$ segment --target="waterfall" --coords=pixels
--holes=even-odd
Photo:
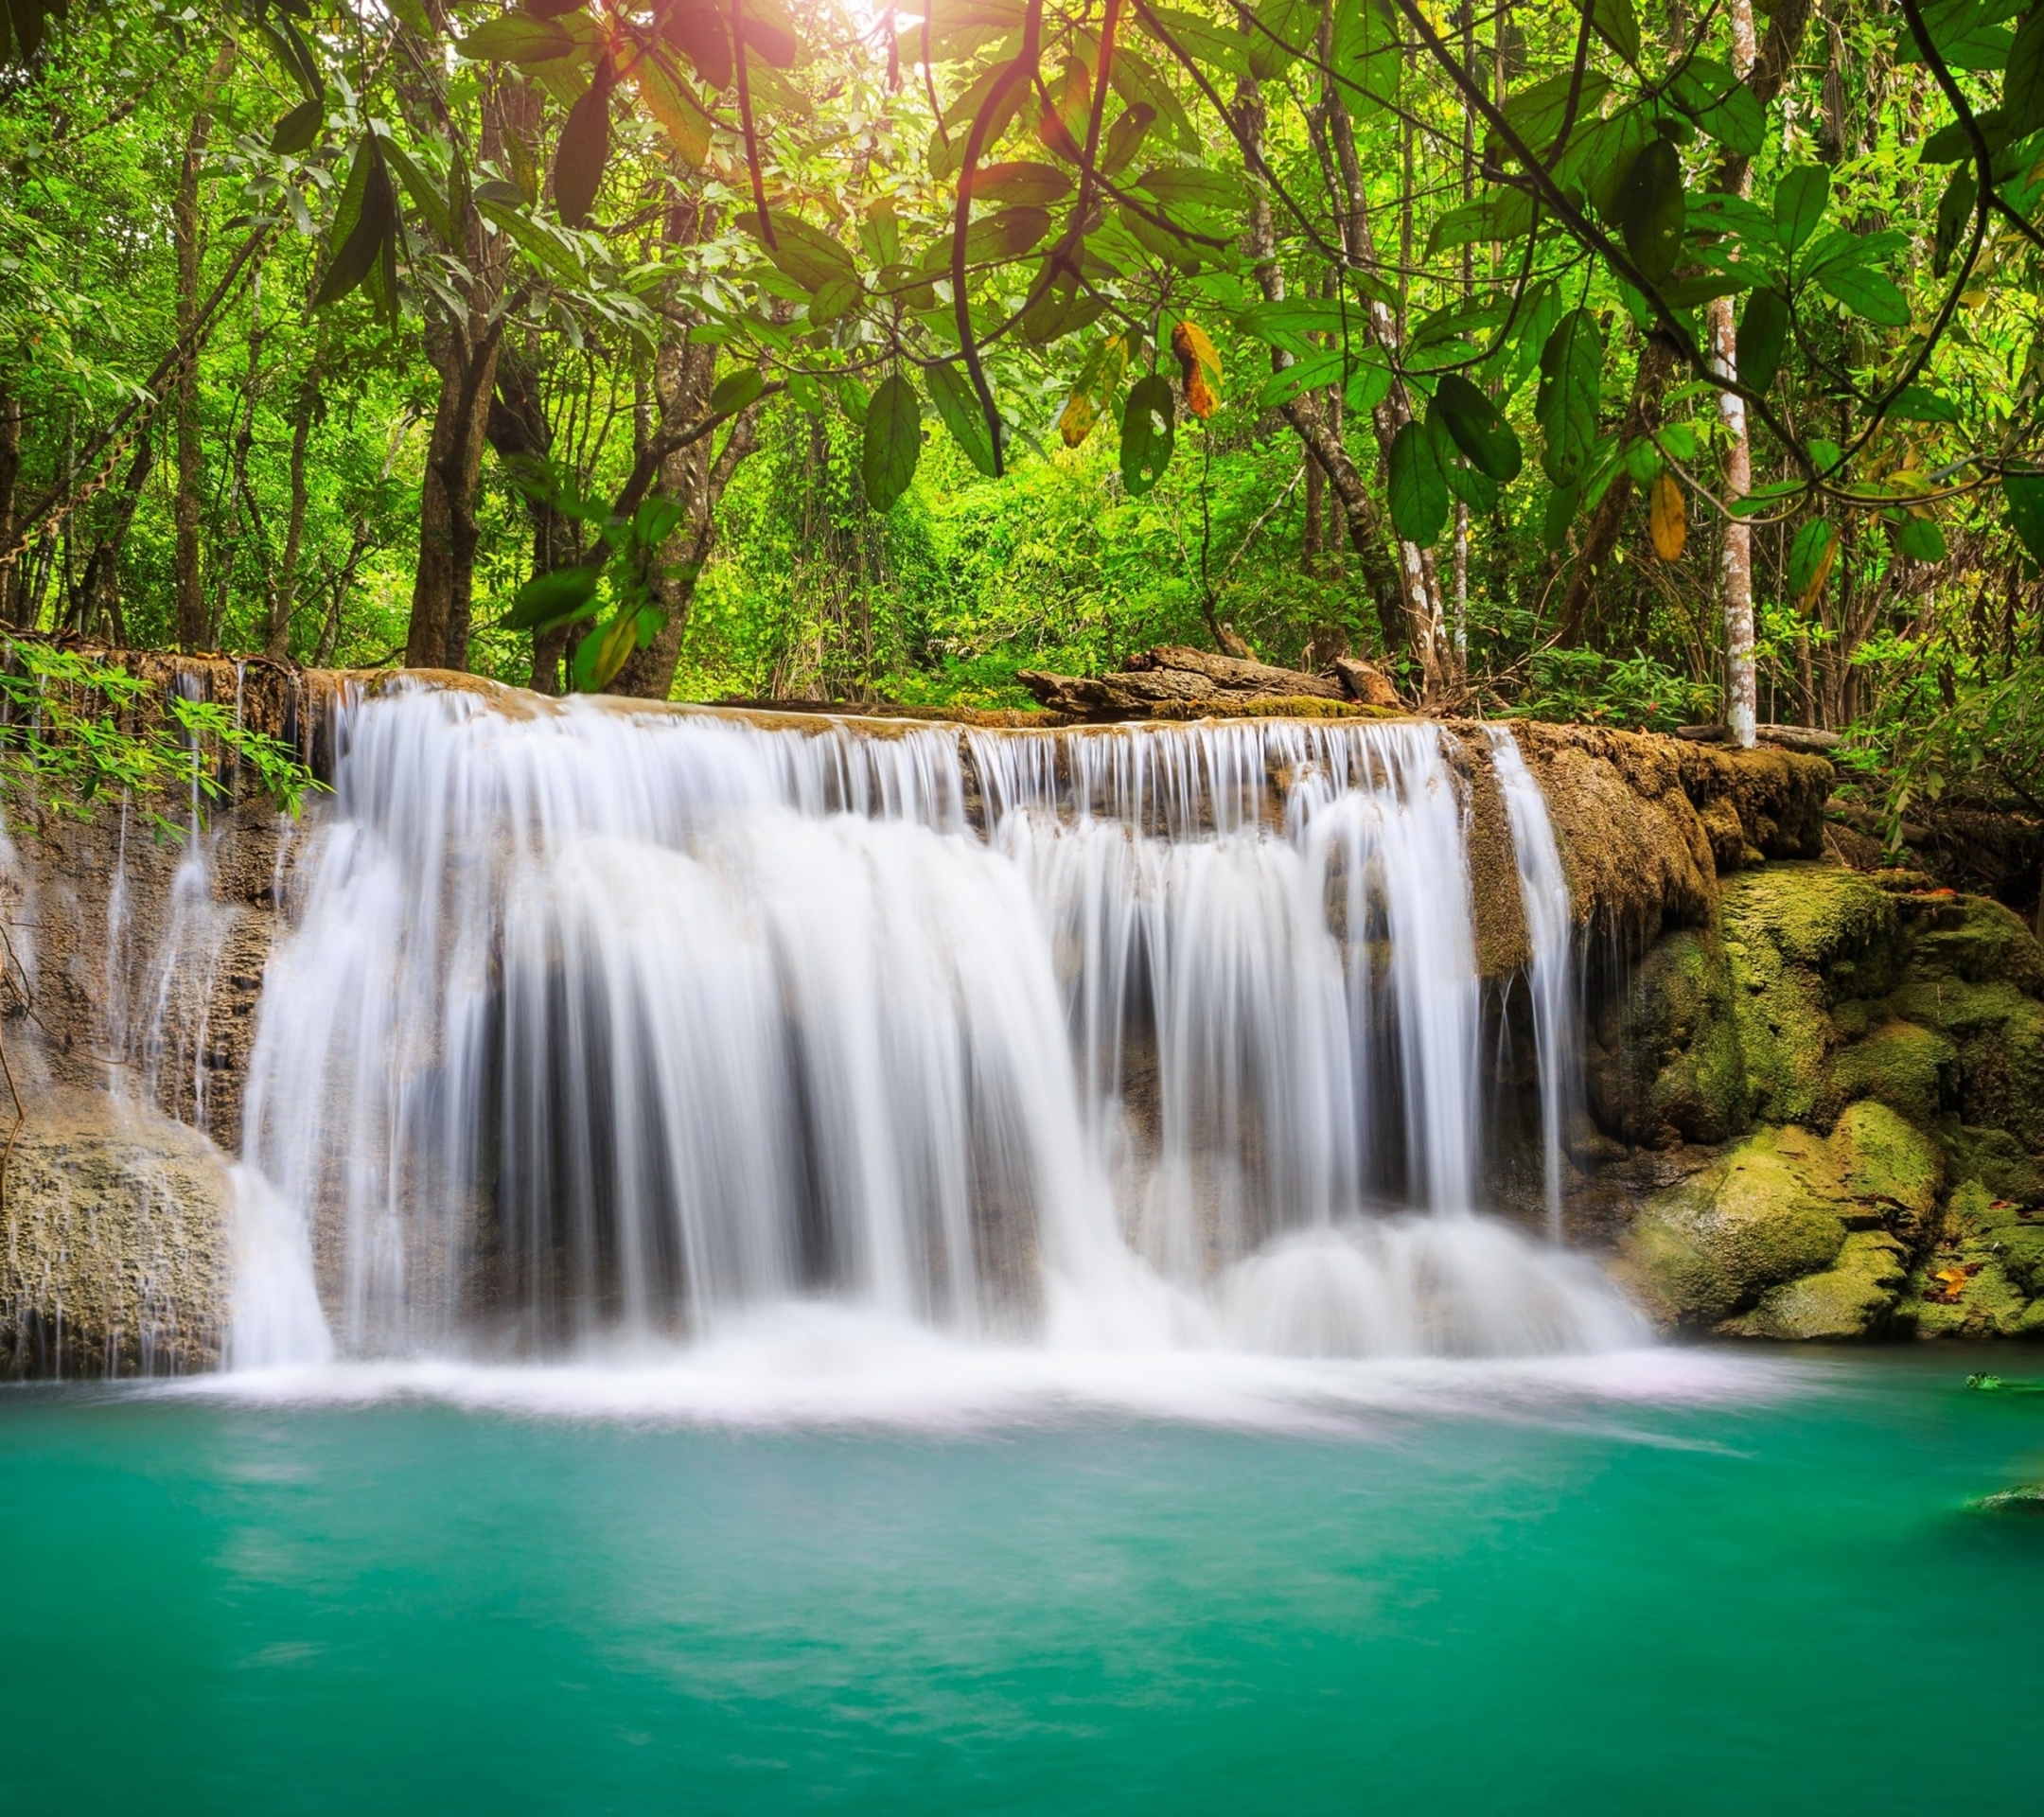
[[[1638,1328],[1591,1267],[1474,1214],[1484,1177],[1481,1012],[1461,785],[1446,734],[1419,722],[1260,722],[1006,732],[814,720],[771,725],[709,713],[404,688],[341,710],[334,799],[295,849],[287,892],[293,927],[271,958],[245,1097],[232,1355],[238,1365],[692,1338],[738,1309],[822,1297],[965,1336],[1083,1346],[1246,1345],[1308,1353],[1515,1353],[1630,1341]],[[1537,790],[1511,808],[1530,916],[1543,878],[1519,821],[1546,822]]]
[[[1500,726],[1487,728],[1494,767],[1507,807],[1531,953],[1528,976],[1540,1085],[1543,1195],[1551,1237],[1561,1238],[1563,1160],[1568,1119],[1577,1077],[1575,1050],[1575,972],[1572,918],[1566,879],[1543,798],[1509,729]]]

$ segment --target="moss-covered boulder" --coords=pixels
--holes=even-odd
[[[1886,1330],[1909,1284],[1910,1236],[1934,1214],[1944,1160],[1934,1142],[1884,1105],[1870,1102],[1851,1107],[1829,1138],[1797,1126],[1761,1130],[1691,1178],[1648,1199],[1622,1245],[1619,1273],[1651,1314],[1668,1328],[1711,1329],[1740,1335],[1862,1337]]]
[[[1684,929],[1662,939],[1636,967],[1625,996],[1607,1002],[1595,1032],[1589,1085],[1595,1112],[1601,1125],[1634,1144],[1664,1145],[1672,1140],[1717,1145],[1744,1132],[1751,1122],[1752,1100],[1733,1002],[1732,978],[1722,949],[1706,932]]]
[[[1832,1266],[1766,1291],[1752,1311],[1728,1328],[1741,1334],[1783,1340],[1850,1340],[1882,1333],[1893,1320],[1903,1291],[1909,1284],[1908,1252],[1901,1241],[1882,1231],[1857,1231],[1849,1234]]]
[[[1864,875],[1842,868],[1788,862],[1747,873],[1725,884],[1721,908],[1723,942],[1733,981],[1732,1005],[1755,1115],[1766,1121],[1828,1124],[1844,1100],[1831,1063],[1843,1039],[1830,1014],[1835,1003],[1881,996],[1894,983],[1900,961],[1898,912],[1891,896]]]

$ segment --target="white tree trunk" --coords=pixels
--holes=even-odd
[[[1724,586],[1726,679],[1725,720],[1737,746],[1751,749],[1756,741],[1757,707],[1751,526],[1742,520],[1733,520],[1725,525],[1721,559]],[[1752,483],[1751,448],[1744,401],[1733,392],[1720,393],[1718,407],[1731,437],[1722,475],[1724,502],[1731,506],[1750,493]],[[1736,379],[1735,317],[1730,298],[1717,298],[1707,307],[1710,351],[1714,369],[1721,379]],[[1751,0],[1731,0],[1730,12],[1734,69],[1743,81],[1750,73],[1758,53]],[[1740,194],[1750,189],[1750,172],[1741,171]]]

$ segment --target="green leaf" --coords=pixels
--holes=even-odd
[[[1828,576],[1839,538],[1839,529],[1825,519],[1814,519],[1803,526],[1790,548],[1785,578],[1789,596],[1801,607],[1806,607]]]
[[[1279,409],[1307,391],[1343,382],[1349,361],[1341,347],[1314,351],[1272,374],[1260,389],[1256,400],[1259,410]]]
[[[1957,423],[1959,419],[1958,408],[1952,400],[1923,386],[1913,384],[1904,388],[1891,404],[1886,414],[1893,420],[1930,423]]]
[[[922,453],[921,401],[907,376],[897,373],[885,379],[874,392],[866,409],[861,455],[861,474],[869,506],[885,514],[907,490]]]
[[[1299,56],[1312,54],[1319,18],[1319,0],[1260,0],[1248,29],[1246,48],[1250,73],[1260,80],[1272,80],[1281,75]]]
[[[1669,85],[1669,99],[1701,130],[1737,155],[1754,157],[1761,151],[1766,136],[1765,117],[1760,106],[1743,81],[1725,65],[1709,59],[1694,58],[1683,66]]]
[[[1503,110],[1506,121],[1537,156],[1548,154],[1567,115],[1572,88],[1577,90],[1576,122],[1581,124],[1596,119],[1603,97],[1611,86],[1609,79],[1593,70],[1584,72],[1578,89],[1573,70],[1564,70],[1529,86],[1507,98]]]
[[[1543,467],[1550,481],[1558,486],[1574,485],[1581,480],[1596,440],[1603,350],[1602,331],[1593,312],[1580,307],[1564,314],[1548,339],[1541,355],[1541,377],[1535,414],[1544,436]]]
[[[404,188],[420,215],[445,246],[451,248],[456,244],[451,217],[447,200],[437,185],[396,142],[385,140],[382,147],[385,158],[396,170]]]
[[[714,122],[687,83],[669,68],[664,51],[639,57],[630,71],[643,101],[684,162],[693,169],[701,169],[708,161]]]
[[[926,369],[925,377],[941,420],[978,471],[990,478],[997,475],[994,446],[977,392],[960,366],[942,362]]]
[[[2004,22],[2021,8],[2000,0],[1922,0],[1921,13],[1929,37],[1941,59],[1952,69],[2000,71],[2009,59],[2012,36]],[[1897,34],[1896,62],[1921,62],[1913,33],[1904,25]]]
[[[374,137],[366,134],[355,160],[361,170],[360,205],[351,228],[333,256],[310,306],[319,309],[343,297],[368,279],[396,233],[396,208],[388,176]],[[355,186],[356,177],[351,171],[349,187]],[[343,212],[337,210],[337,228]]]
[[[1401,538],[1430,548],[1437,539],[1448,518],[1450,495],[1437,447],[1422,423],[1409,420],[1393,438],[1388,458],[1388,497],[1393,525]]]
[[[1952,256],[1972,221],[1978,192],[1978,183],[1974,167],[1963,164],[1954,168],[1940,198],[1936,213],[1932,265],[1935,276],[1943,277],[1948,269]]]
[[[1434,401],[1451,437],[1473,467],[1492,481],[1507,485],[1517,477],[1524,464],[1520,441],[1489,397],[1463,375],[1451,373],[1439,379]]]
[[[812,326],[823,326],[837,321],[859,305],[865,293],[855,278],[838,277],[829,280],[814,292],[808,305],[807,319]]]
[[[598,693],[615,677],[640,644],[643,615],[640,610],[621,610],[599,630],[585,636],[576,647],[571,669],[578,692]]]
[[[1549,554],[1558,554],[1566,548],[1569,531],[1581,501],[1581,488],[1577,484],[1556,488],[1548,497],[1542,515],[1542,546]]]
[[[1780,368],[1790,326],[1790,311],[1788,300],[1780,291],[1771,288],[1755,291],[1749,299],[1738,326],[1736,347],[1736,372],[1741,382],[1758,394],[1770,389]]]
[[[1344,390],[1344,401],[1348,411],[1367,416],[1389,395],[1393,375],[1381,356],[1371,352],[1363,356]]]
[[[1778,182],[1773,198],[1773,217],[1784,245],[1792,254],[1808,240],[1821,221],[1828,201],[1831,178],[1829,170],[1822,165],[1798,167],[1786,173]]]
[[[1680,256],[1685,221],[1685,203],[1680,152],[1670,141],[1657,136],[1637,154],[1617,194],[1618,214],[1628,255],[1648,282],[1658,285],[1672,273]]]
[[[1898,553],[1919,561],[1934,562],[1943,560],[1947,554],[1947,541],[1940,526],[1930,519],[1905,515],[1900,523],[1893,527],[1894,543]]]
[[[1865,267],[1841,265],[1830,267],[1817,274],[1816,282],[1831,296],[1859,316],[1880,326],[1895,327],[1907,326],[1912,319],[1908,298],[1892,280]]]
[[[1384,0],[1336,0],[1330,62],[1352,107],[1362,110],[1395,107],[1399,104],[1404,62],[1400,25]]]
[[[2034,9],[2016,32],[2003,81],[2001,98],[2002,123],[2012,142],[2044,127],[2044,9]]]
[[[721,415],[739,412],[757,398],[765,388],[764,377],[756,368],[747,367],[729,374],[714,386],[710,396],[709,406],[712,414]]]
[[[834,279],[857,279],[856,268],[850,254],[832,236],[790,215],[773,209],[768,215],[777,244],[766,250],[776,268],[812,295]],[[739,218],[739,226],[761,238],[757,215],[749,211]]]
[[[2003,471],[2000,482],[2007,509],[2008,520],[2035,562],[2044,567],[2044,472],[2025,471]]]
[[[1954,119],[1924,140],[1919,150],[1920,161],[1928,165],[1976,160],[1971,136],[1966,132],[1963,122]],[[1975,112],[1975,121],[1991,156],[2002,150],[2021,135],[2010,131],[2002,111],[1998,107]]]
[[[1125,489],[1132,498],[1151,490],[1168,468],[1174,446],[1176,399],[1170,379],[1154,372],[1133,385],[1123,410],[1120,443],[1120,469]]]
[[[472,61],[508,62],[522,67],[561,59],[574,54],[578,44],[566,28],[551,20],[542,20],[522,12],[513,12],[488,20],[458,43],[459,53]]]
[[[1629,64],[1637,67],[1640,62],[1641,43],[1640,29],[1632,0],[1591,0],[1593,28],[1600,38]]]
[[[284,115],[273,132],[269,147],[273,153],[295,155],[307,150],[315,140],[324,122],[326,110],[324,100],[308,99],[300,103]]]
[[[968,186],[974,203],[1020,203],[1044,205],[1056,202],[1073,190],[1073,180],[1067,172],[1048,164],[1023,161],[988,164],[976,170]]]
[[[599,66],[598,77],[571,108],[559,137],[553,172],[555,205],[562,224],[577,229],[586,222],[599,187],[609,151],[608,62]]]
[[[519,589],[507,612],[499,623],[499,629],[541,632],[590,615],[597,609],[595,596],[600,577],[599,570],[580,564],[534,576]]]

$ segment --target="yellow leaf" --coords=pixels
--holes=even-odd
[[[1181,320],[1172,328],[1171,346],[1180,367],[1181,379],[1189,412],[1203,421],[1211,417],[1218,406],[1222,370],[1220,358],[1208,335],[1191,320]]]
[[[1685,504],[1681,488],[1671,474],[1664,470],[1657,478],[1651,490],[1649,505],[1649,530],[1654,548],[1664,561],[1672,562],[1681,556],[1686,542],[1686,520]]]
[[[1098,419],[1093,398],[1082,391],[1075,391],[1068,399],[1059,420],[1059,432],[1066,448],[1078,448],[1087,437]]]
[[[1821,557],[1818,561],[1807,585],[1797,602],[1799,609],[1806,610],[1822,591],[1835,562],[1841,538],[1835,533],[1830,538]]]

